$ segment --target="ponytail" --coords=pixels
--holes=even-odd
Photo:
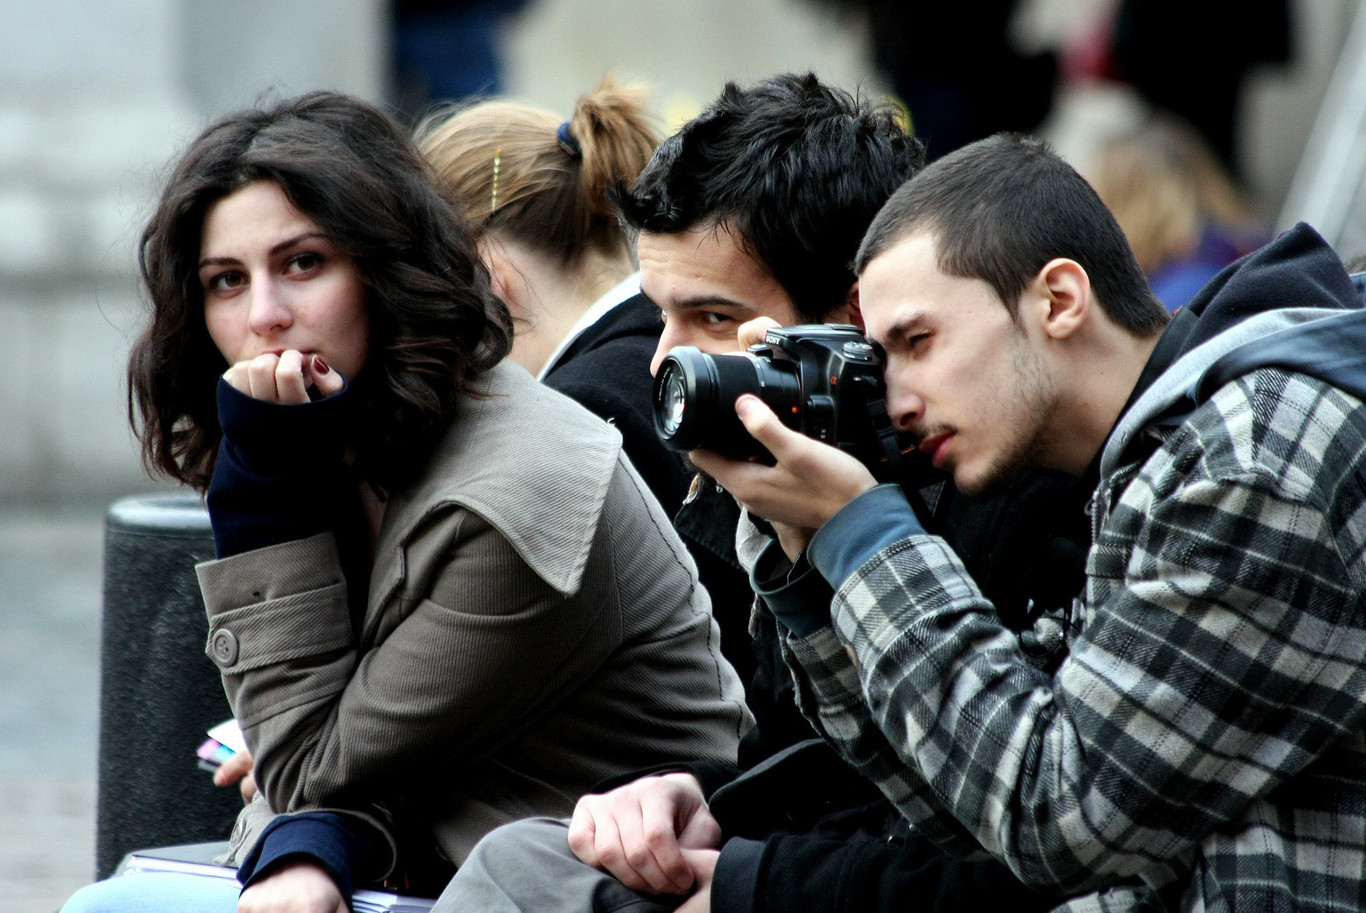
[[[417,128],[415,141],[440,178],[452,203],[472,220],[481,232],[497,232],[570,265],[593,249],[613,254],[629,246],[606,190],[620,182],[633,183],[649,161],[659,137],[647,108],[648,91],[639,85],[620,86],[609,76],[591,93],[580,98],[568,122],[545,110],[509,101],[488,101],[428,117]]]

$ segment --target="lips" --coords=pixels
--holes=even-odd
[[[945,454],[947,442],[953,437],[952,433],[939,433],[924,438],[917,444],[917,449],[926,455],[936,468],[942,468],[941,461]]]

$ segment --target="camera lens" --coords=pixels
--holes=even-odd
[[[667,372],[663,382],[663,391],[659,405],[661,425],[665,433],[671,436],[677,434],[683,423],[687,406],[686,387],[683,375],[675,363],[670,362],[664,367]]]
[[[711,449],[735,457],[746,457],[761,453],[762,449],[745,430],[734,410],[734,402],[742,394],[751,393],[760,397],[790,425],[798,419],[800,395],[795,365],[789,362],[776,362],[750,354],[710,355],[690,346],[675,347],[661,364],[654,386],[654,417],[656,430],[664,444],[673,450]]]

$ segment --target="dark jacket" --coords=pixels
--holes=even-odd
[[[711,900],[713,913],[775,913],[793,909],[854,913],[905,910],[908,895],[918,898],[916,909],[925,911],[971,909],[986,903],[1008,903],[1015,913],[1050,909],[1058,897],[1024,886],[996,860],[963,861],[951,858],[925,840],[908,834],[900,817],[870,781],[847,766],[824,741],[815,738],[776,751],[764,701],[753,696],[761,677],[772,691],[766,705],[779,708],[780,732],[791,736],[798,730],[786,715],[795,711],[792,679],[780,655],[775,620],[762,604],[756,618],[756,644],[772,655],[760,658],[760,673],[746,690],[757,724],[741,743],[741,757],[751,754],[749,768],[724,781],[714,775],[718,767],[713,761],[693,766],[710,774],[711,808],[726,836],[713,881]],[[1034,619],[1061,606],[1081,585],[1088,536],[1083,507],[1085,500],[1074,479],[1058,473],[1035,473],[994,499],[972,502],[947,489],[939,493],[930,522],[955,544],[979,585],[997,599],[1004,622],[1027,639]],[[751,757],[758,743],[775,752],[763,761]]]
[[[791,677],[781,656],[774,618],[761,603],[757,608],[734,551],[734,530],[741,514],[731,496],[704,483],[680,512],[674,523],[693,555],[712,555],[714,612],[722,632],[722,652],[740,669],[742,648],[752,650],[746,697],[757,723],[742,741],[737,763],[705,762],[661,766],[599,784],[602,791],[652,772],[686,770],[697,777],[725,834],[710,901],[716,913],[776,913],[792,909],[856,912],[904,909],[907,892],[915,891],[934,911],[1009,900],[1016,911],[1046,910],[1055,902],[1053,896],[1024,887],[998,861],[958,861],[906,833],[897,812],[868,780],[850,769],[814,732],[796,708]],[[932,521],[961,548],[966,565],[998,601],[1008,624],[1024,634],[1034,618],[1069,598],[1080,586],[1087,537],[1083,496],[1073,479],[1054,472],[1029,476],[1001,497],[975,503],[936,488]]]
[[[662,330],[658,309],[640,294],[619,303],[586,329],[568,346],[541,380],[616,426],[623,438],[624,451],[670,517],[678,510],[688,490],[690,475],[681,457],[663,446],[653,426],[652,381],[648,370]]]

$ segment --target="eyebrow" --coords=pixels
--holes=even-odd
[[[648,299],[662,310],[679,311],[694,310],[709,307],[724,307],[745,310],[756,310],[756,307],[752,304],[717,295],[704,294],[674,302],[671,306],[667,307],[654,298],[645,293]]]
[[[291,248],[316,239],[330,241],[327,235],[320,231],[310,231],[291,237],[276,244],[269,249],[268,256],[273,257]],[[236,265],[240,262],[237,258],[227,257],[209,257],[201,260],[197,268],[201,270],[208,266]]]
[[[897,320],[888,327],[882,338],[875,340],[885,348],[901,342],[914,332],[925,327],[928,322],[923,311],[915,311]]]

